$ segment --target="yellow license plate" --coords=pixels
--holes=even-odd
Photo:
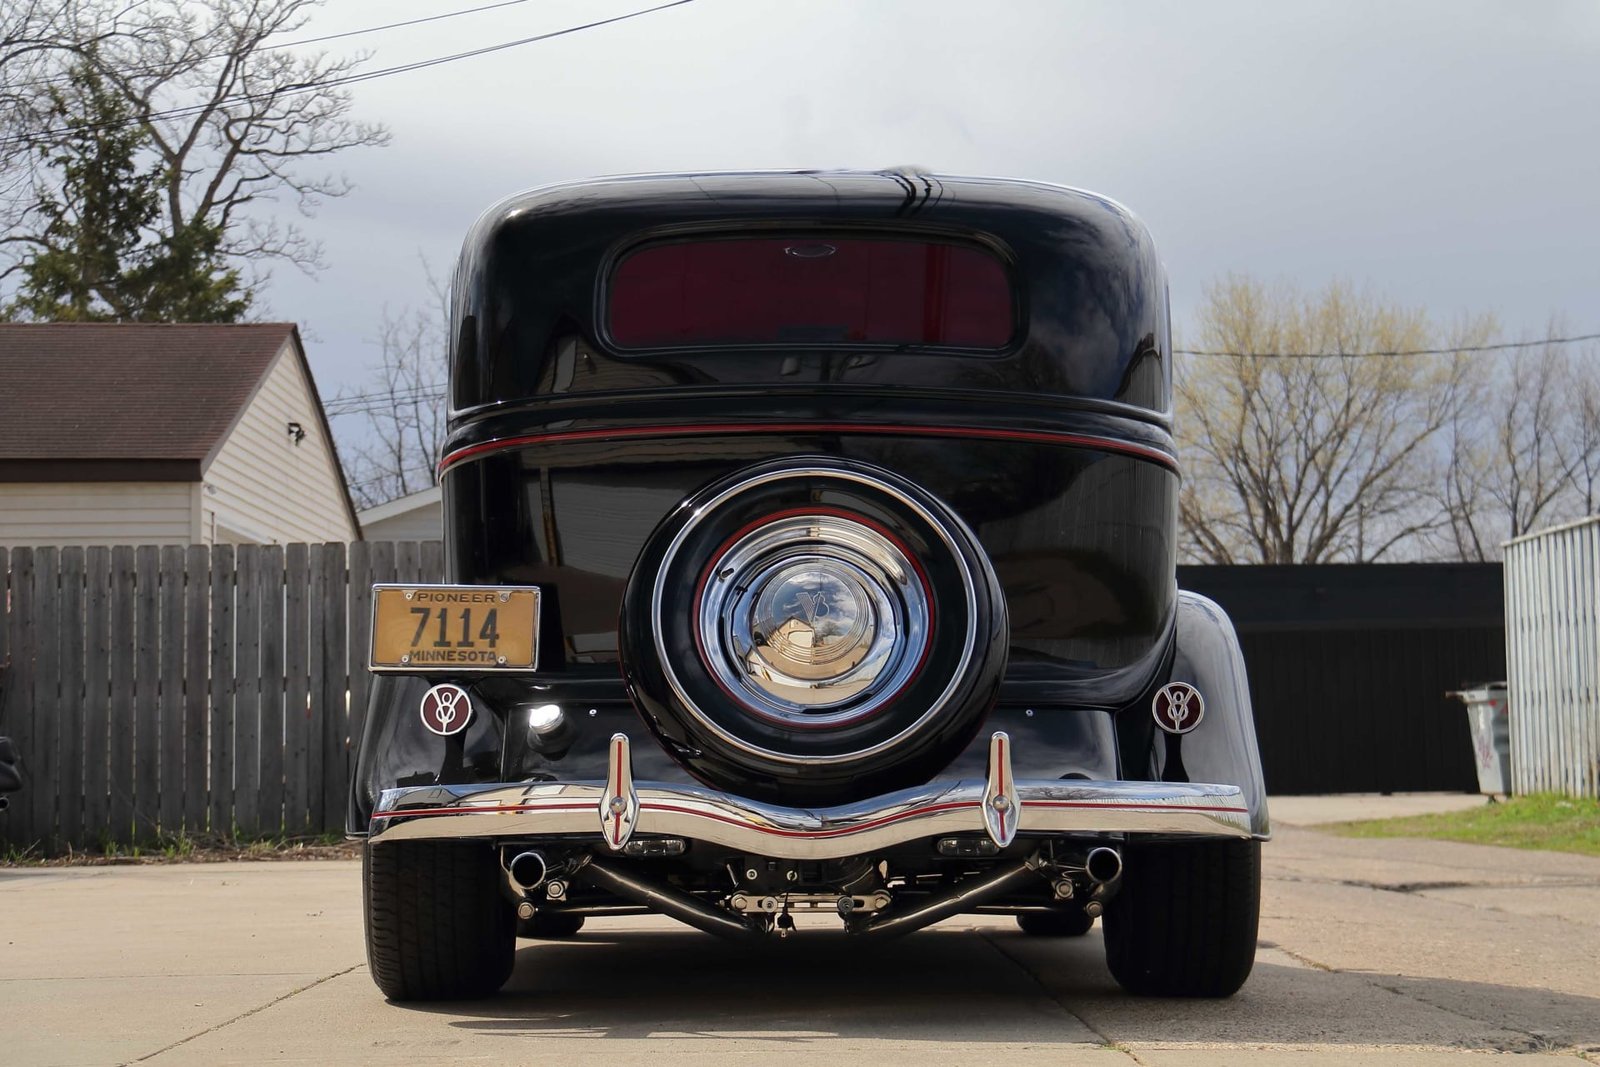
[[[374,585],[370,666],[373,670],[454,672],[488,670],[531,670],[537,667],[539,589],[531,587],[415,585]]]

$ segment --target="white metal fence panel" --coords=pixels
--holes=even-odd
[[[1600,798],[1600,515],[1582,521],[1524,536],[1505,546],[1506,628],[1513,787],[1517,793],[1552,792]]]

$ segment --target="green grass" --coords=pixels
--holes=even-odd
[[[1322,828],[1350,837],[1423,837],[1509,847],[1561,851],[1600,856],[1600,800],[1564,797],[1553,793],[1513,797],[1502,802],[1450,813],[1335,824]]]

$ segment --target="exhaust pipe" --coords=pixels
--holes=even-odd
[[[664,884],[649,882],[590,857],[575,871],[575,876],[613,894],[633,901],[651,910],[660,912],[700,930],[734,940],[753,940],[764,936],[762,931],[747,924],[743,919],[710,905],[687,893]]]
[[[1120,854],[1116,849],[1105,847],[1096,847],[1088,852],[1084,862],[1085,873],[1090,880],[1098,885],[1104,885],[1115,881],[1121,876],[1123,864]]]
[[[1036,854],[1020,864],[999,869],[983,876],[962,882],[948,893],[901,912],[881,913],[850,928],[852,933],[865,937],[884,939],[903,935],[961,913],[970,911],[984,901],[1022,887],[1038,875],[1036,868],[1038,858]]]
[[[507,865],[507,871],[514,882],[526,892],[537,888],[544,883],[548,874],[548,866],[542,854],[536,851],[525,851],[514,856]]]

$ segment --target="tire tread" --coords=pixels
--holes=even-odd
[[[503,985],[513,969],[515,957],[515,916],[510,903],[500,892],[493,851],[475,842],[410,841],[364,847],[363,877],[368,963],[374,983],[391,1000],[457,999],[487,996]]]
[[[1124,853],[1123,886],[1107,906],[1103,922],[1108,966],[1123,988],[1138,995],[1208,998],[1229,997],[1243,985],[1253,967],[1259,919],[1260,881],[1260,842],[1227,840],[1153,845],[1132,845]]]

